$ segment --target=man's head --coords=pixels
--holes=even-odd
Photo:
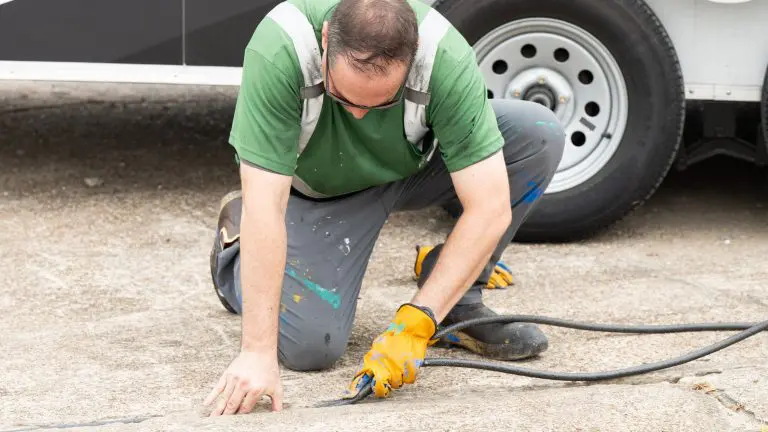
[[[406,0],[341,0],[332,15],[330,21],[324,23],[322,35],[324,78],[327,92],[345,105],[346,109],[357,118],[362,118],[369,110],[361,107],[373,107],[385,105],[398,99],[418,45],[418,25],[415,14]]]

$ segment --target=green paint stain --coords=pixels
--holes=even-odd
[[[298,275],[293,268],[286,268],[285,273],[304,285],[307,288],[316,294],[322,299],[330,304],[335,309],[339,308],[341,304],[341,299],[339,295],[320,286],[316,283]]]
[[[553,122],[537,121],[535,124],[538,126],[547,126],[554,129],[555,128],[558,126],[554,123]]]
[[[405,329],[405,325],[401,323],[399,324],[392,322],[389,326],[387,330],[387,331],[391,331],[396,335],[404,331]]]

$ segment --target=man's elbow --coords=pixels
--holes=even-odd
[[[473,219],[486,228],[486,232],[492,236],[501,236],[509,227],[512,222],[512,210],[510,200],[500,199],[492,199],[479,202],[474,206],[470,207],[465,207],[464,212],[465,216]]]
[[[501,202],[495,209],[493,213],[491,213],[497,215],[494,217],[493,224],[495,230],[500,237],[507,230],[512,222],[512,209],[509,200],[500,200]]]

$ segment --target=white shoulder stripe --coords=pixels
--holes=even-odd
[[[294,5],[287,1],[283,1],[271,10],[266,16],[275,21],[289,36],[292,40],[304,79],[304,87],[308,88],[322,82],[323,77],[321,71],[322,58],[313,27],[303,13]],[[314,97],[303,100],[303,109],[301,123],[302,128],[299,138],[298,153],[303,152],[315,128],[321,112],[323,103],[323,93]]]
[[[414,65],[408,80],[408,86],[415,90],[427,93],[437,49],[443,37],[447,32],[450,27],[450,22],[434,9],[430,9],[419,27],[419,46],[414,61]]]
[[[412,68],[407,80],[407,86],[411,89],[425,94],[428,100],[428,92],[437,49],[441,41],[451,26],[450,22],[434,9],[430,9],[419,27],[419,44]],[[426,105],[413,100],[405,99],[404,104],[404,123],[406,138],[412,143],[417,144],[423,150],[423,143],[419,143],[430,128],[426,123]],[[431,158],[431,152],[427,158]]]
[[[321,66],[321,53],[316,39],[314,30],[305,15],[291,3],[284,1],[273,8],[266,16],[277,23],[292,39],[304,77],[305,87],[310,87],[322,81]]]

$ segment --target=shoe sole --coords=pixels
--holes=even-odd
[[[224,297],[220,293],[215,281],[215,272],[217,267],[216,258],[217,255],[220,250],[220,246],[217,240],[214,240],[209,257],[209,264],[211,272],[212,285],[215,293],[224,308],[229,312],[236,315],[236,312]],[[228,193],[220,200],[219,213],[220,214],[224,207],[230,202],[241,197],[242,193],[239,189]],[[219,235],[223,235],[226,233],[219,233]]]
[[[235,190],[228,193],[221,198],[219,208],[219,214],[227,204],[233,200],[237,199],[242,197],[242,191],[240,190]]]
[[[215,293],[224,308],[229,312],[233,314],[237,313],[228,302],[220,293],[215,281],[215,272],[217,267],[216,262],[216,258],[218,250],[217,246],[215,241],[211,249],[209,257],[210,263],[212,286]]]
[[[242,198],[242,190],[235,190],[228,193],[223,197],[221,198],[219,206],[219,211],[218,213],[220,218],[223,211],[226,206],[234,200]],[[231,236],[229,234],[223,226],[219,231],[218,235],[219,235],[222,248],[229,244],[233,243],[239,239],[239,234]],[[219,225],[221,221],[219,218]]]
[[[528,352],[523,353],[511,351],[512,346],[509,344],[491,344],[480,341],[460,331],[456,331],[445,336],[434,346],[448,348],[455,346],[463,348],[480,355],[486,357],[496,360],[508,361],[525,359],[537,356],[537,355],[544,351],[533,349]]]

